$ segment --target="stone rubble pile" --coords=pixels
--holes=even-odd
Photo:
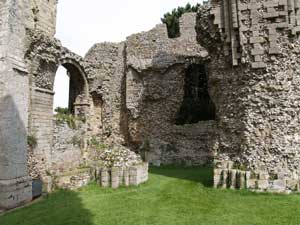
[[[124,168],[140,164],[142,163],[142,160],[140,156],[127,148],[123,146],[119,145],[115,145],[106,149],[98,155],[98,159],[102,162],[103,162],[104,167],[112,168],[113,167],[120,167]]]

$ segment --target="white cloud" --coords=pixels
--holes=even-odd
[[[200,1],[194,0],[108,0],[60,0],[58,5],[57,24],[57,32],[56,37],[62,41],[63,45],[78,54],[83,55],[96,43],[107,41],[112,42],[119,42],[124,40],[131,34],[149,30],[159,23],[160,23],[160,19],[164,14],[179,6],[184,6],[189,2],[195,4]],[[70,85],[65,81],[58,81],[59,87],[55,90],[65,90],[66,85]],[[67,106],[67,103],[59,100],[55,102],[56,106]]]

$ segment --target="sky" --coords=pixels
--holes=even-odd
[[[154,27],[156,24],[161,23],[160,19],[166,13],[179,6],[185,6],[188,2],[194,5],[200,0],[59,0],[58,2],[56,38],[60,39],[63,45],[79,55],[84,56],[89,49],[96,43],[105,42],[119,42],[125,40],[127,36],[143,31],[147,31]],[[64,68],[60,67],[57,73],[55,80],[54,91],[55,91],[54,106],[67,107],[68,103],[69,81]]]

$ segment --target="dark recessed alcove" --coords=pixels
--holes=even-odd
[[[196,122],[202,121],[215,120],[215,106],[211,99],[209,95],[208,88],[208,82],[206,69],[204,65],[200,64],[192,64],[186,69],[185,74],[184,94],[184,98],[182,104],[176,117],[175,124],[180,125],[198,123]]]

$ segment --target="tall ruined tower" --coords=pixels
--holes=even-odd
[[[57,7],[56,7],[58,0],[31,0],[32,9],[34,24],[34,28],[42,31],[46,33],[51,36],[54,36],[56,29],[56,13]]]
[[[31,179],[28,175],[26,166],[27,160],[27,137],[29,97],[29,82],[28,73],[24,58],[26,50],[26,30],[29,29],[42,31],[47,35],[54,36],[55,30],[56,6],[57,0],[8,0],[0,2],[0,28],[1,32],[0,41],[0,209],[6,209],[15,207],[31,200]]]
[[[209,50],[211,58],[209,65],[210,92],[217,108],[218,125],[219,129],[215,144],[215,186],[226,188],[244,188],[288,192],[300,189],[300,118],[299,114],[300,106],[300,69],[300,46],[299,42],[300,28],[300,0],[210,0],[210,7],[198,14],[198,41]]]

